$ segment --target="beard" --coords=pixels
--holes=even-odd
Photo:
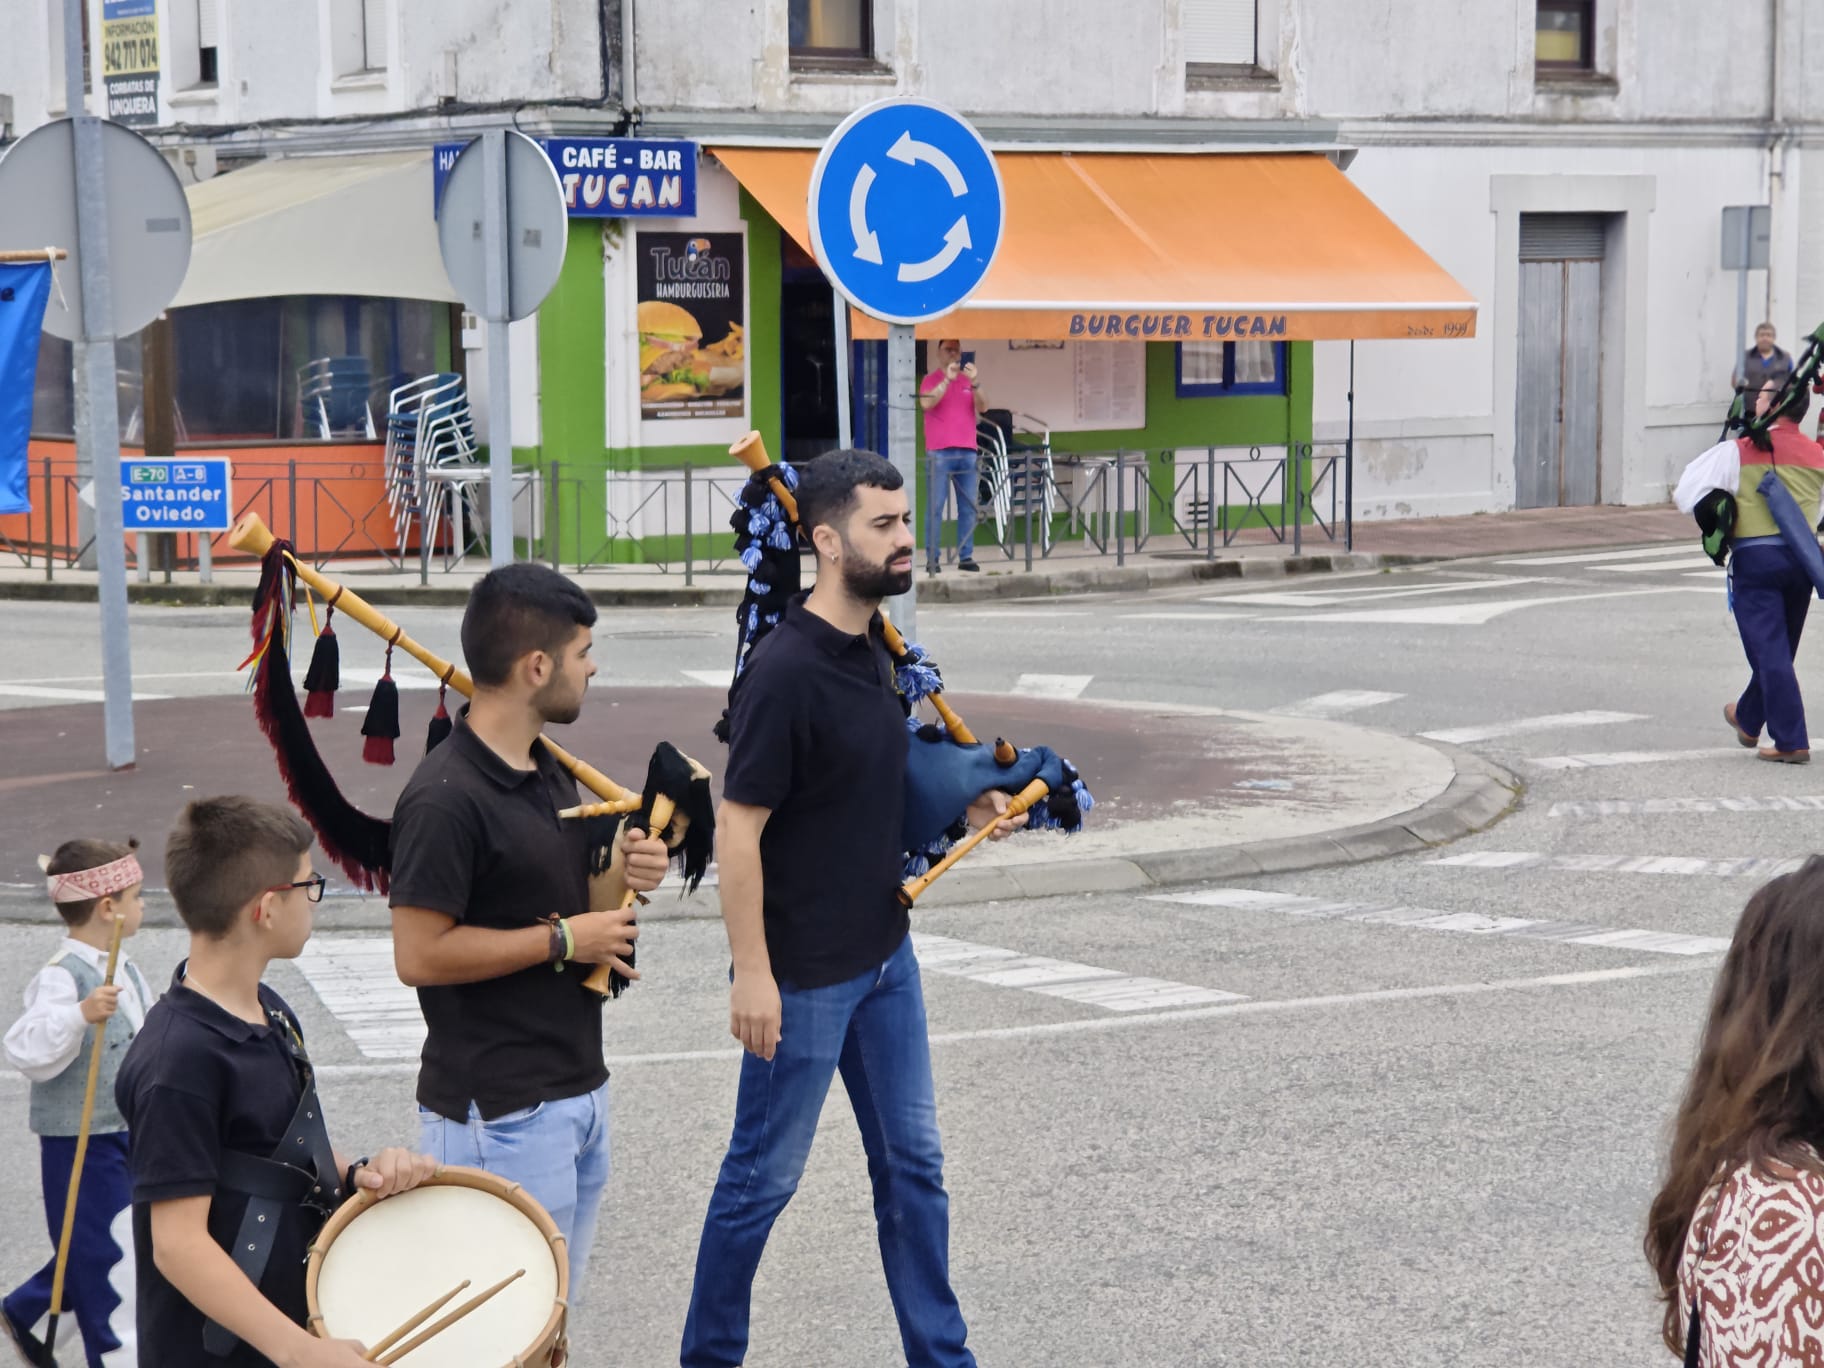
[[[845,546],[846,552],[841,571],[845,589],[854,598],[861,601],[877,601],[906,593],[912,585],[913,573],[910,566],[902,570],[891,569],[889,565],[863,561],[853,554],[853,547]]]
[[[565,725],[575,722],[580,715],[583,698],[582,691],[570,693],[561,679],[553,678],[533,695],[532,703],[545,723]]]

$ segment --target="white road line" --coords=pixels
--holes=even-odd
[[[1276,715],[1299,718],[1326,719],[1382,705],[1406,697],[1401,693],[1360,690],[1344,690],[1317,695],[1270,711]]]
[[[1524,763],[1531,768],[1548,771],[1615,767],[1703,759],[1723,755],[1738,755],[1737,749],[1729,747],[1592,753],[1527,758]]]
[[[1615,724],[1645,719],[1645,715],[1597,710],[1583,712],[1537,716],[1506,721],[1431,731],[1420,734],[1425,738],[1452,744],[1460,744],[1531,733],[1569,728]]]
[[[1089,610],[1037,608],[1033,609],[1007,609],[969,610],[955,615],[973,621],[993,619],[1015,620],[1020,619],[1044,619],[1085,617],[1091,615]]]
[[[1181,612],[1162,611],[1143,613],[1123,613],[1118,620],[1206,622],[1247,621],[1256,618],[1259,614],[1210,611],[1185,611]]]
[[[1730,813],[1824,812],[1824,795],[1816,796],[1786,796],[1762,798],[1702,798],[1690,797],[1573,801],[1558,802],[1551,805],[1547,815],[1552,818],[1595,818],[1615,816]]]
[[[1269,911],[1296,918],[1391,925],[1464,934],[1497,935],[1683,956],[1719,953],[1731,944],[1723,938],[1463,912],[1454,912],[1390,903],[1324,899],[1246,889],[1216,889],[1185,893],[1148,896],[1147,901],[1227,908],[1244,911]]]
[[[1403,588],[1387,585],[1303,591],[1260,591],[1231,596],[1227,601],[1241,600],[1249,604],[1296,606],[1337,606],[1354,602],[1368,602],[1480,590],[1546,582],[1542,577],[1486,577],[1448,584]],[[1203,602],[1222,602],[1226,600],[1211,598]]]
[[[415,991],[397,980],[390,937],[313,937],[295,962],[318,997],[364,1056],[374,1059],[418,1059],[427,1032]]]
[[[1689,571],[1693,565],[1706,564],[1711,566],[1710,571],[1698,573],[1720,574],[1721,570],[1700,553],[1696,556],[1685,556],[1675,559],[1642,563],[1596,565],[1590,568],[1609,572],[1629,574],[1657,572],[1672,570]]]
[[[1015,694],[1030,697],[1065,700],[1079,698],[1093,680],[1093,675],[1020,674],[1011,691]]]
[[[1802,859],[1777,857],[1743,857],[1719,859],[1680,856],[1552,855],[1536,852],[1485,851],[1450,856],[1427,862],[1434,865],[1468,868],[1542,869],[1563,872],[1596,872],[1767,879],[1796,870],[1804,863]]]
[[[134,680],[157,679],[209,678],[240,678],[237,671],[199,671],[149,672],[133,671]],[[0,680],[0,685],[51,684],[74,684],[103,681],[101,675],[91,674],[87,675],[43,677],[9,680]]]
[[[1688,593],[1711,594],[1717,586],[1670,586],[1636,590],[1498,600],[1477,604],[1437,605],[1426,607],[1335,612],[1314,612],[1301,615],[1263,618],[1268,622],[1336,622],[1345,623],[1461,626],[1485,624],[1500,616],[1525,608],[1564,603],[1577,603],[1618,598]]]
[[[681,670],[680,673],[700,684],[725,689],[731,685],[733,677],[732,667],[720,669],[704,670]]]
[[[922,971],[1061,998],[1110,1011],[1123,1012],[1241,1000],[1242,994],[1149,977],[1123,975],[1117,971],[938,936],[914,933],[913,942]]]
[[[1667,543],[1661,545],[1620,551],[1600,552],[1592,551],[1515,559],[1504,559],[1494,563],[1499,565],[1521,567],[1584,564],[1665,557],[1677,547],[1679,543]]]
[[[85,702],[104,702],[106,696],[103,690],[96,690],[26,684],[0,684],[0,697],[34,698],[52,701]],[[155,701],[167,699],[169,695],[133,692],[132,701]]]

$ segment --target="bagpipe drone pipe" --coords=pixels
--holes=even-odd
[[[884,641],[895,665],[895,681],[906,716],[908,749],[902,830],[905,882],[899,896],[906,906],[993,830],[994,822],[969,833],[966,810],[981,794],[997,789],[1013,795],[1005,816],[1027,815],[1027,827],[1076,833],[1095,800],[1072,765],[1046,746],[1015,747],[1000,739],[991,747],[980,742],[944,697],[942,674],[921,645],[906,642],[883,612]],[[738,554],[750,577],[737,612],[738,643],[731,700],[756,646],[778,624],[801,585],[800,534],[795,496],[799,474],[789,465],[772,465],[759,433],[753,431],[729,449],[752,472],[731,519]],[[729,712],[725,710],[714,731],[725,744],[728,740]],[[928,702],[937,715],[936,722],[920,721],[917,706]]]
[[[338,610],[387,642],[386,663],[363,725],[363,756],[369,763],[392,764],[399,730],[397,687],[390,674],[395,647],[422,663],[439,680],[439,703],[427,730],[427,753],[449,736],[453,727],[443,700],[446,689],[471,698],[474,685],[463,671],[428,651],[356,594],[298,560],[288,542],[274,538],[256,514],[249,513],[230,532],[230,545],[261,557],[262,571],[252,612],[253,649],[241,667],[253,666],[249,683],[259,724],[272,746],[291,801],[315,831],[325,855],[358,889],[386,893],[389,884],[391,822],[359,810],[340,790],[318,748],[306,718],[332,716],[340,672],[339,651],[329,619]],[[625,884],[616,854],[624,822],[667,841],[688,892],[700,883],[713,857],[714,819],[708,771],[667,742],[659,742],[650,758],[644,791],[635,794],[546,737],[539,738],[551,757],[600,802],[563,810],[558,816],[583,823],[591,910],[626,907],[636,896]],[[299,581],[325,602],[326,610],[306,678],[310,701],[301,708],[292,679],[290,641]],[[621,974],[597,965],[586,986],[606,997],[618,996],[628,983]]]

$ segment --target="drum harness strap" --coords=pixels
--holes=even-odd
[[[343,1198],[341,1179],[314,1084],[314,1072],[301,1042],[282,1013],[272,1009],[268,1014],[285,1043],[301,1083],[299,1103],[273,1155],[265,1159],[234,1151],[223,1151],[217,1190],[246,1195],[249,1200],[233,1245],[227,1250],[234,1262],[256,1287],[260,1286],[281,1223],[289,1210],[304,1206],[326,1220]],[[211,1355],[226,1356],[240,1343],[236,1336],[214,1321],[206,1323],[203,1346]]]

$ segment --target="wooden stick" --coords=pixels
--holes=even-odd
[[[471,1285],[471,1280],[465,1279],[454,1288],[432,1302],[370,1348],[364,1356],[369,1361],[377,1361],[380,1356],[405,1336],[416,1329],[450,1301]]]
[[[425,665],[431,672],[465,697],[473,698],[474,684],[465,673],[404,634],[400,627],[353,592],[288,554],[287,558],[300,579],[338,610]],[[632,799],[637,807],[639,795],[615,783],[610,777],[575,757],[545,735],[540,738],[549,753],[581,784],[611,803]],[[229,545],[262,558],[276,540],[257,513],[249,512],[238,521],[229,536]]]
[[[647,834],[662,833],[671,822],[675,807],[673,800],[666,794],[655,795],[651,816],[652,831]],[[609,995],[612,970],[610,965],[602,964],[597,966],[585,981],[585,987],[604,997]],[[626,888],[620,906],[623,910],[632,905],[637,894],[630,888]]]
[[[642,801],[640,797],[636,796],[630,798],[575,806],[558,810],[559,819],[581,819],[599,816],[618,815],[638,811]]]
[[[47,1365],[54,1365],[56,1332],[64,1294],[66,1274],[81,1180],[93,1117],[101,1058],[110,1017],[95,1024],[77,1142],[72,1163],[56,1257],[45,1347]],[[112,986],[117,969],[125,918],[117,912],[111,937],[109,954],[103,986]]]
[[[525,1274],[526,1270],[522,1268],[461,1305],[403,1344],[393,1349],[376,1361],[383,1365],[394,1364],[435,1336],[473,1311]]]
[[[34,250],[0,250],[0,264],[29,264],[44,261],[54,261],[67,259],[68,253],[60,248],[46,248]]]
[[[952,847],[942,860],[923,875],[904,884],[897,895],[903,906],[910,908],[924,891],[972,849],[990,836],[1000,820],[1017,816],[1027,811],[1049,793],[1049,787],[1042,780],[1034,779],[1011,800],[1005,812],[976,830]]]

